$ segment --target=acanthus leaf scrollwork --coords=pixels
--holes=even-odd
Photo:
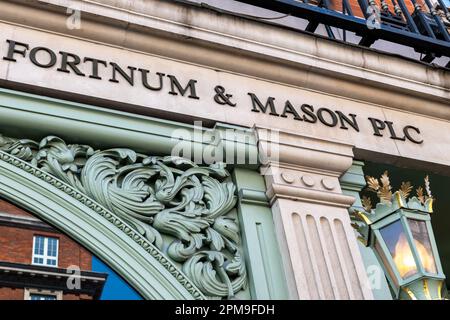
[[[165,251],[170,258],[182,265],[182,270],[205,295],[215,297],[230,298],[245,287],[247,283],[246,271],[241,252],[239,230],[236,219],[230,212],[236,205],[235,185],[225,179],[229,176],[223,163],[218,163],[208,166],[200,166],[187,159],[171,156],[147,156],[125,148],[94,151],[92,147],[85,145],[67,144],[57,136],[48,136],[39,143],[32,140],[20,140],[0,136],[0,149],[22,160],[26,161],[77,189],[116,214],[157,247]],[[165,244],[163,235],[168,235],[175,239],[169,243]]]

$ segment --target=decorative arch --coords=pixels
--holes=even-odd
[[[0,195],[6,199],[31,212],[43,220],[51,224],[77,241],[105,262],[119,274],[146,299],[204,299],[202,292],[159,250],[119,217],[74,188],[49,174],[7,153],[0,151]]]
[[[264,179],[258,172],[258,150],[255,132],[251,129],[217,123],[212,129],[204,128],[199,131],[193,126],[171,121],[148,117],[57,99],[0,88],[1,118],[0,151],[0,195],[30,211],[78,241],[107,263],[146,299],[205,299],[209,297],[249,299],[286,299],[288,295],[281,257],[275,234],[271,211],[265,194],[266,190]],[[152,230],[133,226],[122,211],[114,207],[102,193],[91,194],[77,184],[81,177],[77,169],[79,156],[91,158],[93,152],[113,152],[121,168],[126,161],[129,166],[136,154],[142,164],[142,154],[170,155],[183,141],[187,147],[182,153],[186,157],[214,153],[235,164],[230,175],[222,166],[196,166],[183,159],[176,163],[166,157],[145,157],[145,159],[166,158],[177,176],[188,170],[196,185],[201,184],[203,191],[191,193],[202,196],[200,216],[208,225],[201,223],[201,232],[196,231],[196,224],[185,218],[184,228],[174,228],[162,231],[164,245],[159,247],[161,239],[141,232]],[[51,133],[74,143],[87,143],[91,146],[68,144],[60,139],[48,139]],[[162,229],[166,224],[160,219],[156,227],[152,221],[151,227]],[[189,243],[204,243],[202,248],[185,246]],[[6,138],[2,134],[16,137],[19,132],[23,140]],[[73,153],[78,154],[77,162],[71,164]],[[124,153],[118,152],[117,146],[127,147]],[[173,244],[171,253],[169,255],[168,244]],[[120,154],[133,156],[121,159]],[[42,139],[39,143],[30,139]],[[203,175],[214,179],[203,179]],[[141,208],[139,204],[132,210]]]

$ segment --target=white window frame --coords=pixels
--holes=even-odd
[[[62,291],[48,290],[33,288],[25,288],[24,291],[24,300],[31,300],[31,296],[34,295],[51,296],[56,298],[56,300],[63,300],[63,295]]]
[[[32,258],[32,265],[46,266],[51,267],[58,267],[59,249],[59,239],[55,237],[40,235],[34,235],[33,237]],[[44,238],[44,252],[42,255],[38,254],[35,254],[35,250],[36,242],[37,237],[41,237]],[[48,242],[49,238],[56,239],[56,256],[49,256],[48,253]],[[47,264],[47,259],[51,259],[56,260],[56,264],[54,265]],[[43,259],[43,263],[37,263],[35,262],[35,258],[41,258]]]

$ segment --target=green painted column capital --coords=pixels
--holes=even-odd
[[[374,298],[380,300],[392,300],[392,296],[383,270],[371,248],[365,246],[360,242],[358,240],[358,245],[366,270],[367,275],[372,291]],[[341,176],[340,183],[343,193],[355,197],[355,202],[349,209],[349,214],[355,210],[362,210],[362,204],[359,194],[366,185],[363,169],[365,162],[354,160],[351,166],[345,174]],[[357,236],[355,230],[355,238]]]
[[[266,194],[266,188],[263,177],[258,173],[252,170],[241,168],[236,168],[231,175],[235,184],[236,184],[238,197],[238,212],[243,241],[244,250],[246,258],[249,277],[250,289],[252,299],[264,300],[273,299],[287,299],[289,298],[285,276],[279,247],[275,233],[275,228],[271,210],[268,201]]]
[[[360,201],[359,192],[366,186],[366,182],[364,176],[363,168],[365,163],[361,161],[354,160],[350,168],[343,174],[339,180],[342,189],[344,194],[350,195],[355,198],[355,202],[351,208],[362,208],[361,199]]]

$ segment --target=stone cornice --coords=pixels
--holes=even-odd
[[[265,192],[258,190],[256,190],[244,188],[240,189],[238,193],[238,197],[241,202],[241,203],[245,203],[263,205],[267,205],[268,201],[268,199]]]
[[[5,214],[0,212],[0,226],[8,226],[20,228],[49,231],[52,232],[58,232],[54,228],[38,219],[31,217],[26,217],[18,215]]]
[[[2,261],[0,261],[0,270],[4,272],[8,272],[27,273],[34,275],[43,275],[57,277],[62,278],[60,277],[66,278],[73,277],[73,273],[68,272],[67,268],[59,268],[43,266],[32,265],[17,263],[13,263]],[[107,274],[98,272],[88,271],[81,271],[79,276],[81,279],[88,280],[96,282],[106,282]]]
[[[31,287],[44,288],[55,290],[61,290],[66,293],[85,294],[93,295],[94,299],[99,299],[106,281],[108,274],[89,271],[81,271],[78,277],[83,284],[80,289],[70,289],[67,285],[67,279],[74,276],[72,272],[67,269],[61,268],[46,267],[31,265],[16,263],[12,263],[0,261],[0,285],[5,287],[22,288],[27,288]]]
[[[332,205],[338,207],[348,208],[354,203],[355,199],[354,197],[340,194],[336,193],[332,193],[319,190],[295,187],[296,186],[289,186],[281,184],[272,184],[272,185],[267,192],[268,197],[272,199],[289,199],[299,201],[322,204],[328,205]]]
[[[450,97],[449,85],[450,79],[448,72],[408,60],[294,31],[281,27],[224,14],[219,14],[210,10],[169,1],[116,1],[42,0],[32,5],[29,1],[14,0],[2,4],[0,20],[85,39],[148,54],[159,55],[192,63],[266,79],[277,82],[342,96],[450,120],[450,111],[446,106]],[[66,26],[66,6],[82,8],[83,26],[81,30],[69,30]],[[324,82],[324,77],[334,80]]]
[[[339,176],[351,166],[353,156],[352,145],[339,141],[319,139],[311,136],[299,135],[293,132],[272,130],[268,128],[260,127],[256,127],[255,131],[258,137],[258,145],[261,158],[268,156],[266,160],[271,163],[271,167],[298,169],[309,169],[315,172],[320,171],[335,176]]]
[[[350,196],[342,195],[338,179],[352,164],[353,157],[352,146],[348,144],[332,140],[323,140],[286,131],[276,131],[260,127],[255,127],[258,139],[258,145],[263,164],[260,170],[265,177],[268,189],[266,194],[272,204],[276,199],[287,199],[305,202],[321,204],[347,208],[353,204],[355,199]]]

